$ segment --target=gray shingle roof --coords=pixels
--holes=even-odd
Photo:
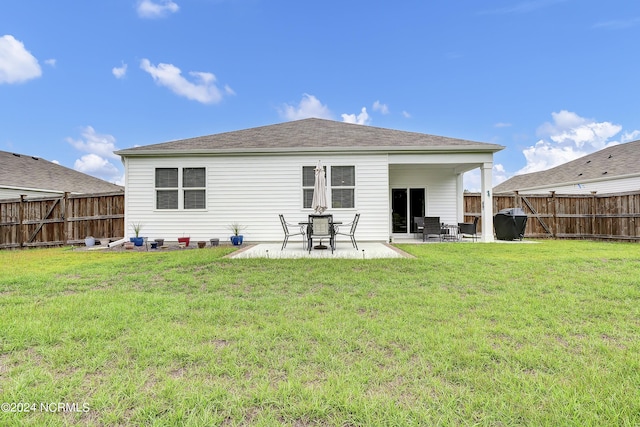
[[[499,193],[519,191],[554,185],[555,186],[577,183],[606,178],[610,179],[626,175],[640,174],[640,140],[609,147],[547,170],[515,176],[494,187],[494,193]]]
[[[37,157],[0,151],[0,186],[68,192],[78,194],[101,193],[123,191],[123,187],[108,182],[62,166]]]
[[[495,152],[505,148],[499,145],[438,136],[359,125],[314,118],[301,120],[187,139],[120,150],[115,153],[123,156],[155,154],[164,155],[188,153],[291,152],[321,150],[350,151],[373,150],[459,150]]]

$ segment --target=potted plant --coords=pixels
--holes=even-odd
[[[186,246],[184,247],[188,247],[190,242],[190,237],[185,237],[183,236],[178,238],[178,242],[179,244],[183,244]]]
[[[239,224],[239,223],[235,222],[230,225],[229,228],[233,233],[233,235],[229,237],[233,245],[241,245],[243,242],[243,237],[244,236],[239,233],[246,228],[246,227]]]
[[[135,236],[130,239],[130,241],[134,243],[135,246],[142,246],[144,243],[144,238],[139,235],[142,225],[139,221],[138,223],[132,223],[132,226],[134,230]]]

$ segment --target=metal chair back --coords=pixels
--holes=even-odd
[[[311,236],[332,236],[332,229],[333,225],[332,216],[324,216],[309,215],[310,232],[309,232]]]

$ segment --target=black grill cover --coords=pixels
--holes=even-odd
[[[527,219],[527,214],[520,208],[508,208],[499,211],[494,217],[494,228],[497,240],[514,240],[518,239],[521,240],[524,236]]]

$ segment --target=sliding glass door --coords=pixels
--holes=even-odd
[[[392,216],[392,233],[397,234],[407,234],[416,232],[413,218],[417,216],[425,216],[425,212],[426,192],[425,188],[393,188],[391,196]]]

